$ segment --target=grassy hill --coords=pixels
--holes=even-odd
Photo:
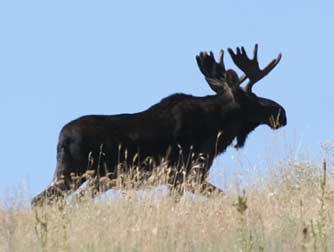
[[[17,201],[0,203],[0,251],[115,251],[119,252],[124,251],[233,251],[334,251],[334,175],[329,171],[332,164],[330,159],[325,163],[315,164],[310,162],[286,160],[279,163],[266,179],[243,186],[242,191],[231,187],[223,194],[213,195],[208,198],[195,196],[188,194],[180,199],[165,193],[157,197],[143,191],[140,198],[134,190],[128,190],[124,195],[108,200],[95,201],[87,197],[79,201],[74,198],[69,202],[61,201],[54,205],[31,209],[18,200]]]

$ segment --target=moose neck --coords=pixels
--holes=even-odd
[[[233,92],[234,94],[235,102],[239,104],[242,116],[242,125],[239,129],[236,137],[237,143],[235,147],[239,148],[243,147],[246,141],[248,134],[254,130],[258,126],[266,122],[266,109],[257,102],[257,97],[254,95],[248,93],[241,89],[238,89]]]

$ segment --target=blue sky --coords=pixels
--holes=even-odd
[[[62,126],[71,120],[86,114],[111,114],[142,111],[169,94],[180,92],[201,96],[213,94],[198,70],[194,56],[202,50],[211,50],[216,53],[221,49],[244,45],[249,52],[258,42],[260,65],[264,65],[281,52],[283,57],[279,65],[264,79],[255,86],[254,90],[257,95],[275,100],[287,108],[288,126],[276,133],[265,127],[259,127],[249,137],[245,148],[239,152],[230,150],[221,157],[214,168],[216,174],[221,172],[219,167],[229,163],[236,158],[247,166],[252,166],[270,152],[279,160],[274,147],[277,141],[283,142],[283,152],[293,145],[296,153],[300,145],[315,155],[321,152],[320,145],[322,141],[333,138],[334,119],[331,112],[334,108],[332,75],[334,54],[333,15],[334,3],[330,1],[240,1],[143,1],[0,1],[0,112],[1,116],[0,131],[0,172],[0,194],[26,180],[29,185],[29,193],[34,194],[40,191],[51,181],[56,161],[56,147],[58,134]],[[226,65],[235,68],[227,56]]]

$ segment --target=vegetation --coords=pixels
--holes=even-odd
[[[187,193],[181,199],[178,194],[154,193],[158,189],[150,189],[147,184],[152,182],[152,177],[145,182],[140,192],[134,190],[139,180],[134,175],[126,183],[124,177],[112,182],[128,190],[124,193],[117,195],[108,200],[92,200],[87,192],[79,194],[66,201],[62,199],[55,204],[31,209],[18,199],[11,201],[7,200],[0,203],[0,251],[118,251],[234,251],[334,251],[334,175],[331,171],[332,163],[330,151],[327,151],[325,162],[318,164],[306,161],[285,160],[277,164],[266,179],[242,185],[243,191],[230,188],[226,189],[224,194],[214,194],[207,198]],[[189,181],[183,186],[186,191],[189,187]],[[160,177],[158,175],[154,173],[153,178]]]

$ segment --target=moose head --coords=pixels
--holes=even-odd
[[[216,92],[217,95],[231,95],[243,109],[244,115],[247,122],[244,126],[242,132],[237,137],[238,142],[236,147],[242,147],[244,144],[248,133],[260,124],[265,124],[273,129],[277,129],[287,124],[286,114],[284,108],[276,102],[266,98],[258,97],[252,90],[253,86],[275,68],[281,59],[282,55],[280,54],[274,59],[262,70],[260,69],[258,59],[258,44],[256,44],[254,48],[252,60],[249,58],[243,46],[237,48],[235,53],[230,47],[228,51],[233,61],[244,73],[240,78],[236,72],[232,69],[226,70],[223,60],[224,56],[224,52],[222,49],[217,63],[212,52],[202,52],[196,56],[197,63],[201,72],[204,76],[212,90]],[[240,85],[248,78],[248,83],[243,87]]]

